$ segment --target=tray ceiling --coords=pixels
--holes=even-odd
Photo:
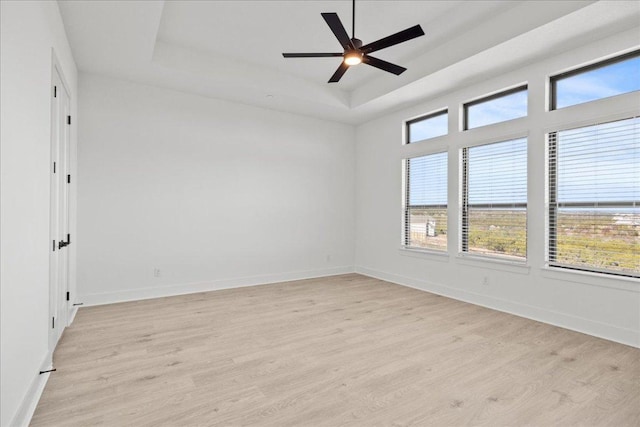
[[[326,84],[339,64],[339,58],[305,59],[283,59],[281,52],[340,51],[340,46],[321,17],[320,12],[337,12],[350,34],[351,30],[351,1],[60,1],[59,5],[79,70],[216,98],[355,124],[473,81],[526,64],[538,57],[571,48],[610,33],[613,26],[620,31],[636,26],[640,18],[640,2],[544,1],[356,1],[356,36],[366,43],[417,24],[425,30],[427,35],[378,52],[377,57],[409,68],[402,76],[395,76],[371,67],[357,66],[350,69],[338,84]]]

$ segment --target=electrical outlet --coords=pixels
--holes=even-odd
[[[161,272],[159,268],[154,268],[153,272],[154,276],[155,277],[157,278],[161,276]]]
[[[484,286],[488,286],[489,284],[489,280],[488,276],[484,276],[483,279],[482,283]]]

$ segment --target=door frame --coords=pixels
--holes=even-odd
[[[50,173],[49,242],[49,302],[48,333],[49,349],[52,353],[70,319],[70,301],[66,301],[66,295],[70,288],[70,258],[68,250],[64,255],[64,259],[60,260],[60,249],[58,243],[60,238],[57,223],[54,228],[53,221],[60,221],[59,217],[60,209],[58,203],[62,202],[66,203],[66,219],[68,231],[71,229],[71,192],[69,188],[60,189],[61,184],[64,180],[63,175],[71,171],[71,128],[67,128],[63,142],[66,146],[63,152],[65,157],[65,171],[60,166],[59,125],[67,126],[64,116],[61,121],[59,112],[60,102],[56,95],[64,91],[68,99],[68,115],[71,115],[71,93],[61,65],[53,48],[52,50],[52,60],[50,94],[50,159],[49,163]],[[60,269],[61,264],[65,270],[61,287],[60,285]],[[66,190],[66,197],[62,196]]]

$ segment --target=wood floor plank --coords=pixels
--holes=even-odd
[[[458,426],[466,425],[517,426],[640,426],[640,350],[623,345],[356,274],[338,276],[92,307],[80,309],[73,325],[66,330],[54,355],[55,373],[51,375],[32,421],[32,426]]]

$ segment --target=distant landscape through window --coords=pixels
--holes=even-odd
[[[408,159],[407,164],[407,196],[405,215],[405,245],[411,247],[441,250],[447,250],[447,153],[444,152]]]
[[[640,117],[552,133],[549,137],[550,236],[549,257],[552,264],[577,267],[583,269],[617,272],[640,276]]]

